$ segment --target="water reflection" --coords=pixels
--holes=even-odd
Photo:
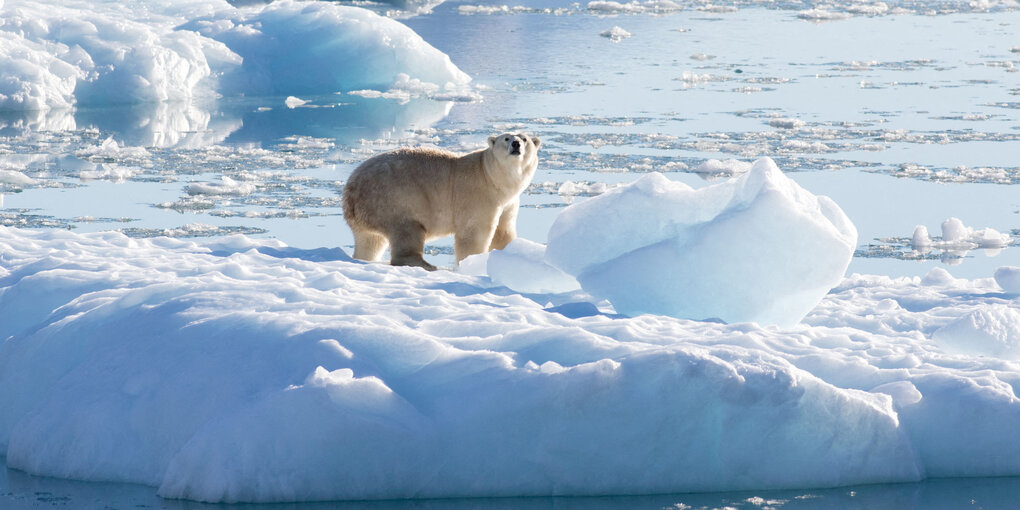
[[[284,98],[273,98],[257,100],[222,102],[218,105],[217,114],[239,119],[241,125],[226,138],[226,143],[269,143],[293,136],[328,138],[341,145],[353,145],[363,139],[387,138],[409,130],[426,128],[441,120],[449,114],[453,103],[417,98],[405,102],[384,98],[367,98],[349,95],[329,95],[307,99],[307,103],[291,108],[286,105]]]
[[[1002,509],[1015,508],[1015,495],[1020,493],[1020,478],[979,478],[939,479],[909,484],[872,485],[816,490],[752,491],[717,493],[640,496],[466,499],[373,501],[226,505],[160,499],[155,488],[142,485],[82,482],[31,476],[15,470],[0,469],[0,508],[18,510],[54,505],[69,508],[154,508],[172,510],[402,510],[520,509],[527,510],[553,509],[614,510],[622,508],[647,509],[698,509],[721,508],[750,509],[768,508],[790,510],[804,509],[945,510],[964,508]]]
[[[452,108],[453,102],[418,98],[401,101],[391,99],[332,95],[307,98],[305,103],[297,107],[287,106],[285,97],[245,98],[203,102],[162,102],[97,108],[59,109],[44,111],[0,112],[0,136],[22,138],[41,133],[82,132],[95,131],[114,138],[121,146],[188,149],[220,144],[244,144],[273,145],[285,137],[300,136],[332,139],[338,144],[353,144],[362,139],[386,138],[408,130],[426,128],[446,117]]]

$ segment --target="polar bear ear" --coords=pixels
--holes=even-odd
[[[541,144],[541,141],[539,137],[532,135],[530,138],[536,148],[539,148]]]
[[[491,135],[488,139],[489,145],[490,147],[494,146],[498,138],[498,135]]]

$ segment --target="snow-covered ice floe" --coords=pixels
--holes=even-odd
[[[552,265],[577,278],[585,292],[610,301],[618,312],[630,315],[656,313],[694,319],[719,318],[727,322],[753,321],[765,324],[793,325],[806,315],[830,289],[841,281],[856,247],[857,230],[843,212],[829,197],[812,195],[783,174],[770,158],[762,158],[737,178],[697,190],[656,173],[646,175],[629,186],[620,187],[564,210],[550,227],[546,257]]]
[[[653,315],[615,319],[596,312],[565,314],[475,276],[352,262],[338,249],[301,250],[240,236],[200,243],[163,238],[136,240],[117,233],[82,234],[0,228],[0,448],[10,467],[41,475],[150,484],[163,496],[210,501],[298,501],[336,499],[483,496],[631,494],[740,489],[802,488],[916,480],[927,477],[1020,475],[1020,403],[1013,388],[1020,382],[1020,363],[993,357],[994,352],[1016,355],[1018,301],[990,279],[958,280],[939,268],[920,280],[857,275],[843,280],[795,329],[692,321]],[[983,340],[961,353],[956,347],[969,336],[992,338],[1004,327],[1011,350]]]
[[[78,0],[57,3],[39,0],[9,0],[0,4],[0,110],[41,110],[76,106],[189,100],[222,95],[296,95],[367,89],[386,90],[400,74],[441,87],[454,88],[465,86],[471,79],[453,64],[448,56],[432,47],[406,25],[364,9],[321,1],[282,1],[237,8],[223,0],[162,3],[142,0],[89,2]]]

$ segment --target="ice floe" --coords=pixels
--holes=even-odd
[[[208,501],[291,501],[410,497],[632,494],[714,490],[826,487],[847,484],[913,481],[927,477],[1020,475],[1020,446],[1013,439],[1020,413],[1013,388],[1020,379],[1018,364],[994,356],[1001,345],[1014,345],[1018,307],[991,279],[959,280],[938,269],[927,278],[901,279],[856,275],[841,282],[795,329],[690,321],[652,315],[624,319],[570,294],[532,300],[492,284],[488,278],[350,262],[339,249],[304,250],[238,236],[197,243],[164,238],[132,239],[117,233],[82,234],[0,228],[0,381],[0,447],[10,466],[30,473],[79,479],[128,481],[151,485],[163,496]]]

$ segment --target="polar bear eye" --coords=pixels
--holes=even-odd
[[[509,141],[509,137],[505,137],[505,141]]]

